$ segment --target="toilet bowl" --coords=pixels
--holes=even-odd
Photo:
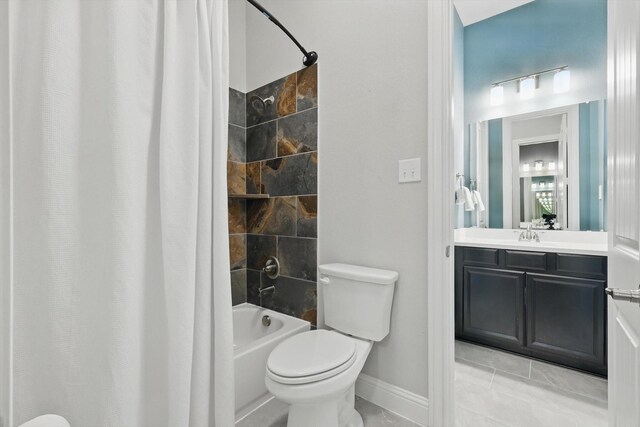
[[[289,404],[288,427],[363,427],[363,419],[354,408],[355,398],[355,383],[375,341],[381,341],[389,332],[390,315],[394,286],[398,276],[397,272],[343,264],[327,264],[319,267],[324,303],[325,324],[333,330],[321,329],[298,334],[285,340],[274,349],[268,358],[265,381],[267,389],[277,398]]]
[[[374,342],[347,336],[335,331],[317,330],[299,334],[284,342],[271,353],[267,365],[267,372],[265,381],[267,388],[274,396],[290,405],[288,421],[288,427],[334,426],[363,427],[362,418],[354,408],[355,384]]]

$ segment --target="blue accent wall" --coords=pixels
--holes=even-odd
[[[538,0],[466,27],[464,33],[465,123],[469,123],[530,112],[606,98],[606,37],[607,5],[606,0]],[[553,73],[540,77],[540,86],[533,99],[524,101],[519,99],[515,83],[505,85],[505,104],[499,107],[490,107],[489,94],[491,83],[564,65],[570,66],[571,75],[571,90],[564,94],[553,94]]]
[[[489,187],[491,190],[489,192],[489,228],[503,228],[503,194],[502,190],[503,186],[503,158],[502,153],[503,147],[502,124],[502,119],[489,120],[488,127],[489,149]]]
[[[606,132],[604,142],[600,145],[600,136],[604,131],[604,120],[600,120],[599,111],[604,108],[603,101],[579,104],[579,149],[580,171],[580,230],[599,231],[606,228],[604,214],[604,203],[599,200],[599,185],[606,189]]]

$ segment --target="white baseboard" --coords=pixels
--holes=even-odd
[[[360,374],[356,382],[355,394],[381,407],[404,417],[422,426],[426,426],[428,422],[428,399],[424,397],[370,376],[364,374]]]

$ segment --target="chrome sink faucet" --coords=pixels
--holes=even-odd
[[[520,233],[518,241],[531,241],[540,242],[539,236],[536,232],[532,230],[532,224],[529,224],[526,231],[524,231]]]

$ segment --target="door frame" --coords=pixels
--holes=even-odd
[[[427,212],[428,248],[427,262],[428,268],[427,332],[428,336],[428,395],[429,403],[428,414],[429,426],[436,427],[454,425],[454,356],[454,342],[453,223],[453,195],[455,187],[455,178],[453,169],[453,70],[452,66],[453,48],[453,0],[428,0],[428,32],[427,51],[429,56],[427,77],[428,81],[428,112],[427,119],[428,129],[427,188],[431,209]],[[615,22],[609,16],[608,27],[615,26]],[[610,174],[608,184],[610,189],[614,177]],[[451,256],[446,256],[447,250]]]
[[[13,367],[12,350],[13,340],[12,307],[13,294],[12,247],[13,243],[12,210],[13,203],[12,162],[12,147],[9,108],[11,99],[9,61],[9,54],[0,56],[0,384],[8,386],[0,388],[0,426],[13,426]],[[11,53],[8,44],[8,2],[0,2],[0,51]]]
[[[454,426],[454,336],[453,235],[455,175],[453,171],[453,71],[452,65],[453,45],[453,0],[427,0],[428,24],[427,52],[429,57],[427,71],[428,87],[427,108],[428,147],[427,156],[427,189],[430,202],[427,214],[428,251],[427,255],[428,275],[427,279],[428,357],[428,414],[429,426]]]

